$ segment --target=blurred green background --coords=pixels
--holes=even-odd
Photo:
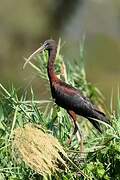
[[[28,57],[36,48],[38,48],[43,41],[49,38],[53,38],[57,41],[60,36],[65,43],[61,51],[64,56],[64,61],[72,61],[76,58],[79,62],[79,52],[80,42],[83,36],[85,36],[85,63],[87,75],[87,79],[96,85],[104,93],[107,103],[109,104],[112,89],[114,90],[114,94],[117,94],[117,89],[120,82],[120,0],[70,0],[69,1],[63,0],[55,1],[57,0],[46,0],[42,1],[38,0],[23,0],[19,1],[13,0],[5,0],[1,1],[0,10],[0,71],[1,83],[8,85],[13,84],[23,91],[30,87],[32,85],[36,95],[41,98],[45,98],[49,96],[49,90],[47,89],[45,84],[29,66],[23,71],[22,67],[24,63],[24,57]]]

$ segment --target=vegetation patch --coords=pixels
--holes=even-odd
[[[69,137],[72,132],[72,124],[68,115],[64,110],[56,105],[51,99],[45,100],[39,100],[35,96],[34,91],[32,87],[22,93],[21,93],[12,86],[8,89],[0,83],[0,179],[5,180],[23,180],[30,179],[34,180],[43,179],[55,179],[72,180],[76,179],[80,180],[87,179],[103,180],[120,179],[120,173],[119,169],[120,165],[120,97],[118,92],[117,103],[117,108],[115,113],[112,104],[112,98],[111,96],[110,112],[107,113],[111,123],[109,127],[104,124],[101,124],[103,134],[98,133],[94,127],[86,120],[84,118],[78,117],[78,121],[84,136],[84,151],[80,155],[80,145],[79,145],[76,137],[73,137],[71,145],[67,143]],[[81,45],[80,56],[80,60],[74,61],[73,64],[69,64],[65,65],[63,62],[63,58],[60,54],[60,43],[59,43],[55,68],[58,76],[70,84],[79,89],[97,106],[105,111],[104,99],[102,93],[93,85],[86,80],[86,75],[84,65],[84,47]],[[30,61],[29,63],[32,68],[46,83],[46,88],[49,88],[47,73],[47,69],[46,71],[48,56],[46,52],[37,57],[33,65]]]

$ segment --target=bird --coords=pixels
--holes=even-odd
[[[55,40],[49,39],[45,41],[41,47],[37,49],[34,53],[29,56],[24,65],[24,69],[26,65],[37,53],[38,53],[42,52],[46,50],[48,51],[48,58],[47,71],[50,84],[50,86],[52,97],[57,105],[65,109],[70,116],[73,122],[74,126],[74,130],[72,135],[74,135],[78,132],[79,135],[82,140],[82,137],[81,133],[77,120],[77,115],[83,116],[84,117],[89,120],[92,125],[101,133],[102,133],[102,131],[99,122],[94,119],[107,123],[108,125],[109,123],[108,119],[105,114],[98,109],[90,100],[88,97],[84,96],[82,92],[80,92],[80,90],[72,86],[60,79],[58,77],[55,72],[55,68],[54,65],[56,57],[57,49],[57,44]],[[71,142],[71,137],[70,140]]]

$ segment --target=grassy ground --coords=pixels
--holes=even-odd
[[[84,136],[84,152],[80,154],[78,141],[76,137],[74,137],[71,144],[67,143],[68,138],[72,131],[72,125],[68,115],[63,109],[54,104],[51,98],[48,100],[40,100],[36,99],[32,87],[30,90],[30,96],[25,91],[21,96],[13,86],[8,90],[0,83],[0,161],[0,180],[18,180],[29,179],[33,180],[42,179],[57,179],[70,180],[77,179],[103,179],[107,180],[114,179],[120,179],[120,170],[119,172],[120,163],[120,98],[118,93],[117,109],[114,113],[112,106],[112,96],[111,99],[111,112],[107,113],[111,121],[112,127],[102,124],[103,133],[99,134],[89,123],[88,121],[78,116],[78,120]],[[74,64],[67,64],[66,67],[63,63],[63,58],[60,54],[60,46],[59,44],[56,62],[56,72],[59,76],[70,84],[82,90],[83,94],[89,97],[93,103],[94,103],[100,108],[107,111],[104,104],[104,99],[100,91],[93,85],[87,82],[84,67],[83,57],[84,53],[82,46],[80,50],[80,59],[79,63],[74,61]],[[36,58],[35,65],[31,63],[30,64],[34,71],[36,71],[40,77],[48,81],[46,66],[47,66],[47,52]],[[49,171],[40,169],[40,163],[44,158],[45,167],[49,165]],[[21,139],[21,134],[16,134],[19,128],[23,129],[26,139]],[[57,145],[49,146],[53,143],[49,143],[51,134],[53,139],[53,140]],[[33,132],[30,126],[26,131],[26,125],[31,123],[34,127]],[[48,164],[49,156],[45,155],[46,150],[50,156],[52,154],[52,159]],[[54,164],[54,170],[52,169],[51,162]],[[24,144],[19,144],[21,140],[25,142]],[[39,138],[41,141],[43,137],[43,141],[39,142]],[[43,145],[45,147],[43,151],[42,150]],[[48,139],[47,143],[43,142]],[[67,72],[65,71],[67,66]],[[16,136],[18,137],[16,142]],[[43,155],[40,157],[40,153]]]

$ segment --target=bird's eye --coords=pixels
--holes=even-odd
[[[44,45],[46,46],[44,47],[47,47],[49,46],[49,43],[47,42],[46,41]]]

